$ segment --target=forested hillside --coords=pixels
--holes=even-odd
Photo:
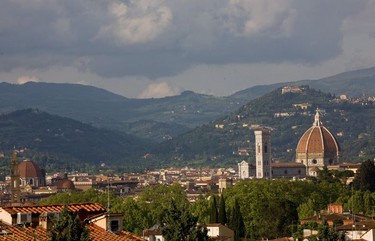
[[[129,135],[121,134],[106,130],[99,129],[83,123],[74,120],[53,115],[33,109],[27,109],[14,112],[7,114],[0,115],[0,151],[7,153],[14,148],[25,150],[34,159],[57,170],[62,163],[69,165],[74,162],[76,166],[90,164],[99,166],[100,163],[105,163],[110,165],[119,164],[123,166],[130,166],[135,165],[134,159],[138,159],[152,147],[151,143]]]
[[[18,85],[5,83],[0,83],[0,113],[8,113],[17,110],[29,108],[35,108],[53,114],[74,119],[101,128],[105,128],[161,142],[167,138],[181,134],[190,129],[219,117],[231,111],[240,107],[245,101],[238,102],[226,97],[217,97],[210,95],[199,94],[189,91],[185,91],[180,95],[156,99],[132,99],[117,95],[105,90],[89,86],[74,84],[38,83],[30,82],[22,85]]]
[[[323,113],[322,121],[324,125],[334,133],[342,147],[341,161],[355,162],[375,156],[375,127],[373,123],[375,116],[375,109],[374,102],[360,102],[356,103],[338,100],[332,95],[304,87],[304,91],[300,93],[292,93],[282,94],[280,88],[274,91],[250,102],[231,114],[191,131],[168,142],[163,147],[163,154],[160,159],[168,159],[174,163],[191,163],[212,165],[233,164],[242,159],[253,161],[254,135],[254,129],[260,126],[272,128],[272,155],[274,160],[289,161],[294,160],[296,146],[299,139],[306,130],[312,125],[316,108],[319,108]],[[249,156],[241,156],[235,155],[239,148],[250,148]],[[308,109],[302,109],[303,104]]]

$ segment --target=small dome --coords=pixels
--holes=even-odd
[[[73,181],[66,179],[62,179],[64,180],[60,180],[57,184],[58,185],[56,185],[58,189],[70,190],[74,190],[75,189],[75,185],[74,185]]]
[[[18,169],[20,177],[21,178],[37,178],[41,179],[43,176],[41,171],[39,167],[34,161],[28,160],[24,160],[18,164]]]

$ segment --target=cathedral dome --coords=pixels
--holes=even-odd
[[[75,185],[74,185],[73,181],[66,179],[65,179],[61,180],[61,181],[57,183],[57,187],[58,189],[69,190],[73,190],[75,189]]]
[[[39,167],[34,161],[28,160],[24,160],[18,164],[18,169],[20,178],[42,178],[43,176],[41,171]]]
[[[319,111],[317,111],[315,116],[315,120],[313,126],[308,129],[302,136],[299,141],[296,150],[296,161],[304,163],[307,166],[314,166],[321,167],[333,164],[338,161],[340,147],[334,135],[325,127],[322,124]]]

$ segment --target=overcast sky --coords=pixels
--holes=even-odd
[[[160,97],[177,94],[185,90],[217,95],[227,95],[255,85],[306,79],[317,79],[345,71],[375,66],[375,0],[103,0],[1,0],[0,15],[0,82],[23,83],[30,81],[78,83],[100,87],[128,97],[139,98]]]

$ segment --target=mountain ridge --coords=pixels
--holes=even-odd
[[[375,67],[366,69],[346,72],[317,80],[305,80],[267,85],[259,85],[237,92],[230,96],[220,97],[195,93],[191,91],[182,92],[180,95],[161,98],[147,99],[131,99],[96,87],[76,84],[39,83],[31,82],[21,85],[0,83],[0,113],[8,113],[19,109],[34,108],[53,114],[74,119],[94,126],[131,134],[139,137],[161,142],[171,137],[177,136],[196,127],[217,119],[236,110],[250,101],[283,86],[290,85],[308,85],[312,88],[335,94],[346,94],[350,96],[359,96],[366,94],[375,96]]]

